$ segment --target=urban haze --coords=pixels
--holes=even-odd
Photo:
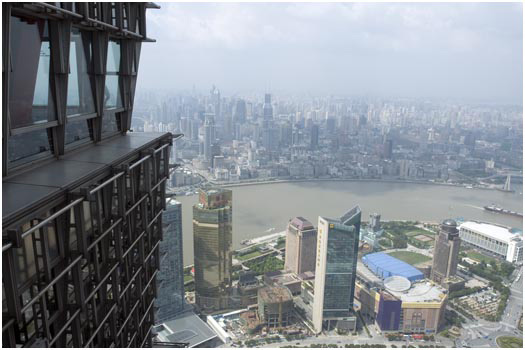
[[[20,3],[3,3],[3,71],[2,346],[13,347],[402,348],[523,348],[523,8],[521,3],[83,3]]]

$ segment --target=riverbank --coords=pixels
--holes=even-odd
[[[370,213],[381,214],[381,221],[402,220],[417,220],[423,222],[442,222],[445,218],[472,220],[494,223],[521,229],[523,224],[520,218],[486,211],[482,208],[493,203],[517,212],[523,212],[522,197],[497,191],[483,191],[455,186],[427,186],[426,184],[386,181],[372,181],[366,180],[350,181],[327,179],[321,181],[269,182],[262,186],[243,184],[237,187],[230,187],[233,191],[233,248],[240,248],[242,241],[251,239],[269,234],[268,229],[274,227],[276,232],[284,230],[290,219],[300,215],[316,225],[320,216],[339,218],[350,206],[358,204],[361,208],[363,221],[367,220]],[[182,209],[184,257],[186,265],[193,262],[193,235],[192,208],[198,201],[198,195],[178,196],[177,200],[182,203]]]
[[[457,187],[469,189],[492,190],[497,190],[496,188],[476,187],[469,187],[459,184],[424,181],[412,180],[390,179],[373,179],[337,178],[311,178],[307,179],[286,179],[266,180],[246,182],[240,182],[222,183],[207,181],[214,186],[227,188],[234,187],[261,185],[285,183],[317,182],[365,182],[388,183],[413,184],[453,187]]]

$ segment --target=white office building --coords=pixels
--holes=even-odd
[[[460,229],[460,237],[462,241],[481,250],[495,255],[512,263],[522,263],[523,259],[523,243],[522,236],[518,233],[514,233],[504,227],[485,223],[473,222],[472,221],[461,224]]]

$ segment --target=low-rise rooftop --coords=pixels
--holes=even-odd
[[[217,337],[216,333],[202,320],[192,311],[184,313],[172,320],[163,323],[154,327],[157,334],[156,339],[158,342],[177,343],[188,343],[190,347],[195,347],[204,343]]]
[[[508,244],[514,239],[518,237],[521,238],[521,237],[518,233],[514,233],[506,227],[485,223],[470,221],[464,223],[460,225],[460,229],[468,229],[477,232],[486,236],[494,239]]]
[[[291,220],[291,225],[301,231],[306,230],[314,229],[314,227],[312,223],[303,217],[295,217],[295,218]]]
[[[277,302],[281,302],[289,300],[292,300],[292,296],[288,288],[280,286],[268,286],[263,288],[259,289],[259,295],[263,300],[264,302],[268,303]]]
[[[391,294],[399,299],[403,302],[410,303],[437,302],[441,302],[446,296],[446,291],[442,287],[438,286],[427,280],[423,280],[412,284],[410,288],[404,291],[398,291],[391,289],[386,288]]]

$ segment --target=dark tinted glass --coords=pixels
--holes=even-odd
[[[121,56],[120,53],[120,43],[115,41],[110,41],[108,46],[107,65],[107,71],[105,87],[104,108],[109,109],[122,107],[122,100],[119,87],[119,76]]]
[[[88,68],[91,64],[91,33],[81,33],[78,28],[72,28],[69,63],[70,67],[68,84],[67,105],[67,116],[94,113],[95,109]]]
[[[111,134],[115,133],[119,131],[116,119],[116,113],[114,112],[109,111],[105,111],[102,120],[102,133],[104,134],[111,133]]]
[[[80,121],[67,122],[66,127],[65,144],[69,144],[73,142],[89,138],[90,136],[88,126],[88,120],[78,120]]]
[[[50,153],[50,142],[47,130],[43,129],[13,136],[9,136],[8,143],[9,160],[14,161],[44,152]]]
[[[11,69],[9,81],[9,105],[11,124],[12,129],[50,121],[55,119],[54,105],[50,87],[50,71],[51,51],[47,21],[39,19],[30,19],[15,17],[11,17],[10,45],[11,49]]]

